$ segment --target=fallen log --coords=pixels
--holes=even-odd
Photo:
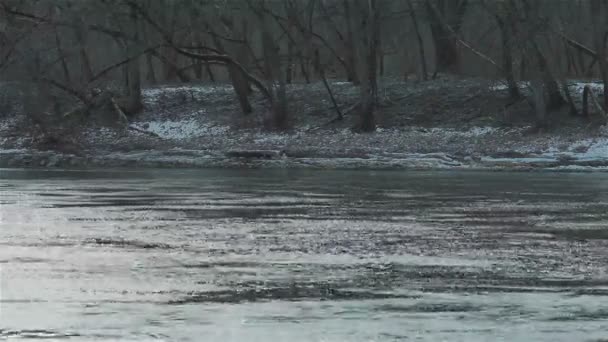
[[[281,158],[285,155],[285,151],[281,150],[232,150],[225,153],[226,156],[232,158],[257,159],[277,159]]]
[[[151,136],[155,138],[162,139],[162,137],[157,134],[153,132],[142,129],[139,128],[132,125],[129,125],[127,128],[128,130],[133,131]]]

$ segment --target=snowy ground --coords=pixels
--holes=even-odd
[[[603,84],[600,82],[587,82],[578,81],[574,82],[569,82],[569,89],[575,94],[581,94],[585,86],[589,86],[593,91],[600,92],[603,88]],[[491,86],[490,89],[496,91],[503,91],[508,89],[507,83],[501,82]],[[530,86],[529,82],[518,82],[518,87],[523,89]]]
[[[482,84],[476,88],[468,83],[460,83],[449,88],[463,96],[452,95],[436,84],[411,85],[394,83],[386,86],[382,100],[393,105],[379,113],[379,126],[373,134],[358,134],[350,130],[352,117],[341,123],[326,126],[334,114],[326,99],[322,98],[323,92],[314,86],[293,85],[293,103],[298,112],[291,129],[283,133],[265,131],[258,125],[265,111],[263,103],[252,98],[257,111],[248,119],[255,125],[243,128],[240,121],[235,127],[235,118],[239,114],[230,87],[207,85],[151,88],[144,91],[145,113],[130,122],[134,130],[119,132],[106,128],[87,128],[79,139],[85,148],[82,154],[32,151],[28,138],[17,134],[18,119],[0,119],[0,166],[74,166],[91,165],[114,166],[185,166],[202,167],[243,166],[359,168],[363,167],[386,168],[459,168],[597,170],[608,168],[608,129],[591,127],[586,123],[544,133],[531,133],[531,124],[503,125],[497,120],[502,107],[492,103],[492,97],[500,100],[506,88],[503,84]],[[274,158],[260,160],[226,157],[231,151],[264,150],[279,151]],[[356,94],[348,83],[337,82],[332,84],[342,106],[346,108]],[[578,96],[587,83],[596,91],[602,91],[597,83],[572,82],[570,86],[574,97]],[[475,92],[477,103],[462,104],[464,94]],[[432,96],[445,96],[429,109],[427,92]],[[456,110],[474,113],[458,117]],[[485,107],[495,112],[483,115]],[[427,119],[440,115],[441,121]]]

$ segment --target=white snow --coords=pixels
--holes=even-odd
[[[589,86],[594,92],[599,92],[603,90],[603,84],[600,82],[584,82],[583,81],[572,83],[568,82],[569,86],[567,87],[576,94],[582,94],[583,90],[585,86]],[[504,82],[501,82],[489,87],[491,91],[503,91],[508,89],[508,85]],[[529,87],[530,83],[525,81],[517,82],[519,88],[521,89]]]
[[[16,115],[5,118],[0,119],[0,146],[4,146],[7,142],[11,142],[13,147],[20,147],[24,145],[28,138],[24,136],[14,136],[14,129],[19,125],[20,120],[23,120],[23,117]],[[9,136],[13,135],[12,137]]]
[[[603,137],[594,139],[583,139],[570,144],[565,151],[561,151],[555,146],[557,142],[541,153],[535,154],[530,154],[529,156],[520,158],[499,158],[483,157],[482,160],[486,162],[516,163],[518,164],[537,163],[553,163],[560,160],[570,164],[558,167],[560,169],[589,169],[590,167],[583,165],[577,165],[577,163],[592,162],[606,162],[608,165],[608,138]],[[606,167],[599,166],[594,166],[591,168],[604,169]]]
[[[573,154],[579,156],[579,159],[592,160],[608,160],[608,139],[602,138],[595,141],[588,145],[587,151],[579,153],[575,153]]]
[[[577,93],[582,93],[585,86],[589,86],[590,89],[595,92],[598,92],[603,90],[603,85],[602,83],[594,82],[576,82],[575,84],[570,86],[571,90],[573,88],[576,92]]]
[[[447,137],[451,136],[460,137],[476,137],[497,133],[502,131],[494,127],[489,127],[474,127],[467,130],[462,130],[447,128],[435,128],[427,129],[429,134],[446,136]],[[413,129],[417,129],[414,126]]]
[[[500,82],[490,87],[490,90],[495,91],[500,91],[507,90],[508,88],[508,84],[505,82]],[[521,81],[519,82],[517,82],[518,88],[525,88],[529,86],[529,82]]]
[[[162,138],[174,140],[178,140],[189,139],[205,135],[210,136],[217,136],[224,135],[229,129],[229,127],[223,126],[217,126],[205,125],[194,119],[185,119],[176,121],[169,120],[163,121],[155,121],[141,122],[131,125],[137,128],[143,130],[156,134]]]
[[[200,100],[206,96],[219,93],[217,91],[230,91],[233,87],[226,85],[200,85],[196,86],[187,86],[165,87],[149,88],[141,90],[144,104],[149,105],[153,105],[163,101],[166,98],[175,98],[178,93],[183,94],[185,100]]]
[[[259,132],[254,135],[254,140],[253,138],[254,143],[259,144],[276,144],[283,145],[287,143],[290,136],[287,134],[267,133],[263,133]]]

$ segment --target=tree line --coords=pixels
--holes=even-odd
[[[252,113],[251,99],[254,93],[262,95],[269,108],[268,126],[275,129],[287,129],[290,113],[286,87],[291,83],[321,82],[332,100],[339,120],[343,115],[333,95],[331,81],[344,80],[359,86],[359,98],[355,109],[358,119],[357,129],[368,132],[374,129],[379,83],[382,77],[427,80],[446,73],[463,77],[478,76],[500,80],[506,85],[513,100],[522,98],[520,81],[528,81],[539,126],[546,123],[552,110],[566,105],[577,111],[565,82],[566,78],[599,78],[606,84],[608,80],[606,46],[608,39],[608,2],[603,0],[219,0],[3,0],[0,4],[0,78],[25,85],[28,94],[35,94],[38,107],[29,110],[62,110],[58,97],[67,97],[87,108],[93,106],[99,94],[112,87],[122,90],[117,104],[128,117],[143,110],[141,90],[143,85],[198,82],[230,82],[244,116]],[[604,97],[601,103],[587,90],[585,96],[603,112],[608,106],[608,88],[604,87]]]

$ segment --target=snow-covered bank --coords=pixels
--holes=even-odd
[[[305,155],[298,151],[284,150],[268,153],[261,153],[261,157],[240,157],[233,151],[201,150],[193,150],[177,148],[161,151],[157,150],[97,153],[89,155],[81,155],[63,154],[55,152],[18,149],[10,150],[0,150],[0,168],[15,167],[47,167],[70,168],[95,167],[141,167],[232,168],[300,168],[343,169],[383,169],[444,170],[454,169],[463,170],[496,170],[513,171],[517,170],[574,171],[608,171],[608,140],[593,142],[585,152],[581,150],[579,145],[573,146],[570,152],[524,153],[518,152],[505,152],[492,155],[433,153],[394,153],[358,152],[354,155],[348,151],[331,156],[313,155]]]
[[[570,137],[540,136],[529,137],[523,134],[523,129],[498,129],[490,127],[476,127],[469,130],[409,128],[400,130],[379,129],[374,133],[362,135],[343,130],[328,134],[307,133],[302,131],[288,134],[264,133],[257,131],[243,131],[235,132],[226,127],[199,127],[189,121],[170,124],[158,123],[138,126],[157,134],[164,142],[153,148],[124,148],[103,150],[99,149],[85,150],[77,155],[52,151],[41,151],[29,148],[0,149],[0,167],[189,167],[193,168],[220,167],[232,168],[239,167],[373,169],[455,169],[589,171],[608,171],[608,136],[578,139]],[[102,142],[113,139],[117,141],[124,139],[119,145],[132,143],[145,137],[136,132],[130,133],[137,136],[117,136],[113,131],[103,130],[89,137]],[[195,148],[201,142],[199,134],[203,134],[214,142],[203,148]]]
[[[603,89],[603,83],[599,82],[572,81],[568,82],[568,86],[569,90],[575,94],[582,94],[583,91],[586,85],[595,92],[601,92]],[[490,90],[495,91],[504,91],[508,89],[508,85],[504,82],[503,82],[490,86]],[[517,83],[517,84],[520,89],[524,89],[530,87],[530,82],[521,81]]]
[[[44,152],[27,133],[27,124],[20,124],[17,115],[0,120],[0,167],[262,167],[443,169],[542,170],[606,170],[608,166],[608,130],[594,126],[586,119],[569,117],[552,130],[540,132],[532,131],[528,114],[522,113],[524,121],[504,122],[505,88],[491,84],[460,80],[452,83],[442,80],[431,83],[391,83],[383,93],[384,104],[379,109],[377,131],[366,134],[357,134],[350,129],[355,119],[352,115],[339,122],[331,121],[336,116],[322,88],[315,85],[292,85],[290,96],[293,112],[292,128],[286,132],[263,131],[260,121],[265,112],[264,101],[254,101],[255,111],[246,118],[241,113],[229,87],[202,85],[152,88],[143,92],[146,112],[130,121],[131,130],[119,131],[110,128],[86,127],[73,139],[78,146],[55,146]],[[348,108],[357,98],[350,83],[332,83],[343,108]],[[578,82],[571,85],[572,92],[580,92],[585,84],[595,84]],[[234,151],[274,151],[259,156]],[[516,111],[530,110],[524,105]],[[429,107],[429,99],[436,101]]]

